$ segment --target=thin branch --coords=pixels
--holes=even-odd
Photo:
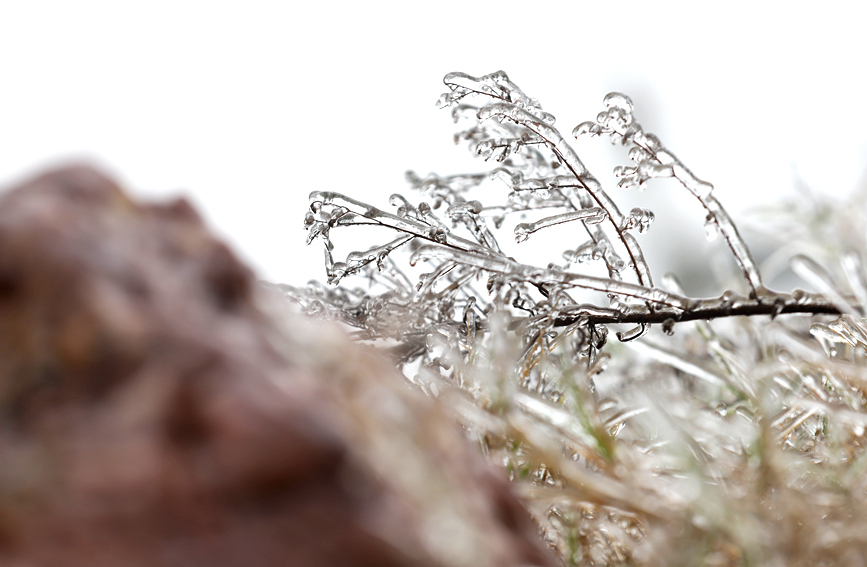
[[[842,315],[841,311],[831,302],[820,295],[796,293],[775,293],[775,303],[762,302],[758,299],[741,297],[733,300],[731,295],[725,294],[718,298],[694,300],[687,310],[664,309],[651,311],[641,306],[634,306],[627,314],[599,313],[587,315],[558,317],[554,322],[555,327],[567,326],[583,318],[592,324],[614,324],[618,323],[645,324],[707,320],[737,316],[755,316],[764,315],[774,317],[785,314],[830,315]]]

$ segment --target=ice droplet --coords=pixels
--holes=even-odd
[[[602,130],[599,124],[597,124],[591,121],[587,121],[582,123],[581,123],[574,128],[572,132],[573,137],[577,138],[584,135],[596,136],[601,134]]]
[[[630,230],[637,227],[640,233],[643,233],[647,231],[654,220],[655,216],[651,210],[639,208],[633,208],[630,212],[624,219],[622,230]]]
[[[515,234],[515,239],[518,243],[526,241],[529,237],[529,236],[533,231],[533,226],[528,223],[523,223],[516,225],[514,230]]]
[[[447,234],[445,230],[441,228],[431,228],[431,236],[433,240],[437,242],[442,243],[446,242],[447,238]]]
[[[482,156],[486,161],[492,156],[494,149],[494,142],[491,140],[483,140],[476,145],[476,153]]]
[[[347,275],[347,267],[345,263],[341,262],[335,262],[331,267],[331,268],[328,272],[328,283],[332,285],[338,283],[341,279]]]
[[[346,264],[349,270],[355,270],[365,264],[369,259],[368,255],[362,252],[354,251],[349,253],[346,260]]]
[[[442,93],[436,102],[437,108],[442,109],[450,106],[455,103],[459,99],[452,93]]]
[[[719,234],[719,227],[713,215],[709,214],[705,220],[704,226],[706,237],[708,241],[715,241]]]
[[[662,329],[665,334],[669,336],[673,336],[674,332],[675,320],[672,318],[667,318],[662,324]]]
[[[448,216],[453,218],[463,214],[480,214],[483,208],[482,204],[477,200],[473,200],[454,204],[448,208],[447,213]]]
[[[618,178],[626,177],[627,176],[636,173],[636,168],[634,167],[622,165],[618,165],[613,168],[613,175]]]
[[[616,92],[611,92],[606,95],[603,100],[604,106],[617,108],[629,113],[633,112],[634,105],[630,97],[622,93]]]
[[[646,160],[639,163],[638,170],[641,178],[645,179],[665,177],[669,177],[673,176],[673,167],[668,164],[658,164],[648,160]]]
[[[773,309],[770,315],[771,321],[781,314],[786,306],[786,302],[785,298],[781,297],[776,297],[773,302]]]
[[[576,249],[563,252],[563,258],[567,261],[567,265],[575,263],[587,263],[593,259],[594,242],[587,242]]]
[[[652,157],[649,153],[639,146],[636,146],[629,150],[628,157],[631,161],[638,163],[649,159]]]

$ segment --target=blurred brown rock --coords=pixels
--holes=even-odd
[[[554,561],[503,478],[483,465],[439,407],[403,383],[384,362],[350,343],[339,331],[293,317],[259,290],[252,275],[223,243],[212,237],[184,199],[163,206],[136,204],[106,177],[87,167],[69,167],[44,174],[0,196],[0,564],[15,566],[390,566],[554,565]]]

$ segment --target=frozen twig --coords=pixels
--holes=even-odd
[[[633,116],[633,103],[628,96],[614,92],[607,95],[604,100],[607,110],[599,114],[595,122],[585,122],[576,126],[573,132],[573,136],[608,134],[613,141],[634,147],[629,157],[637,164],[633,167],[618,167],[614,174],[622,178],[620,185],[624,187],[635,186],[642,187],[647,180],[658,177],[674,177],[699,200],[708,213],[706,220],[713,230],[720,230],[742,270],[751,290],[751,296],[761,301],[767,299],[768,292],[764,287],[758,268],[731,218],[713,194],[713,185],[699,179],[672,153],[664,147],[656,136],[646,133]]]
[[[396,193],[390,197],[395,214],[334,191],[314,191],[310,196],[311,211],[307,215],[308,240],[323,238],[329,282],[335,283],[352,274],[364,274],[390,288],[379,300],[373,294],[344,303],[344,308],[357,315],[342,319],[356,321],[369,336],[400,336],[413,345],[408,352],[419,353],[418,338],[459,328],[474,336],[465,317],[456,317],[455,308],[462,306],[472,319],[472,329],[487,330],[487,318],[500,310],[515,310],[513,322],[533,320],[533,345],[548,341],[541,329],[580,328],[591,350],[604,343],[606,324],[631,324],[637,327],[617,335],[621,341],[636,340],[658,322],[668,331],[678,322],[757,315],[861,313],[864,306],[844,299],[835,289],[830,297],[799,292],[779,293],[767,290],[745,243],[708,183],[697,178],[651,134],[646,134],[633,116],[632,100],[616,92],[605,97],[606,111],[573,129],[573,134],[609,135],[613,141],[630,146],[631,167],[620,166],[613,171],[621,187],[643,186],[654,177],[674,177],[705,206],[709,226],[723,234],[750,287],[748,298],[729,291],[717,298],[695,299],[657,288],[635,234],[647,231],[654,219],[652,211],[635,208],[625,215],[554,126],[555,118],[513,83],[503,71],[479,77],[451,72],[444,80],[449,92],[440,97],[440,106],[452,106],[456,120],[475,120],[475,125],[455,138],[470,140],[472,150],[486,159],[495,158],[498,164],[491,172],[422,178],[411,172],[406,175],[413,187],[433,200],[416,204]],[[533,222],[518,223],[514,228],[515,239],[520,243],[536,232],[557,224],[574,223],[584,229],[589,240],[564,253],[566,267],[523,264],[503,254],[488,221],[499,227],[507,214],[553,208],[561,210]],[[384,244],[349,253],[345,262],[334,262],[331,230],[361,224],[388,227],[398,234]],[[468,195],[490,180],[504,181],[511,191],[506,202],[488,207]],[[413,291],[409,277],[398,269],[390,254],[403,246],[412,250],[410,265],[422,260],[433,269],[420,275]],[[608,306],[576,303],[568,293],[577,288],[601,292],[609,297]],[[605,263],[608,278],[583,274],[573,265],[600,260]],[[472,280],[487,277],[488,296],[473,289]],[[464,99],[475,96],[494,101],[480,107],[465,105]],[[408,323],[405,330],[376,327],[386,321]],[[847,265],[850,273],[858,275],[863,271],[854,255]],[[405,313],[404,318],[384,316],[383,305]],[[357,316],[375,305],[377,316]],[[838,331],[828,330],[827,336],[842,336]],[[445,204],[445,216],[434,212]],[[319,295],[310,309],[321,303]],[[387,277],[376,276],[385,268]],[[813,266],[802,260],[798,266]]]

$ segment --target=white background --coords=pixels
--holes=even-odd
[[[714,183],[718,197],[736,215],[749,204],[772,202],[794,191],[796,175],[817,192],[844,195],[856,187],[867,159],[867,81],[865,77],[865,14],[857,2],[787,3],[692,3],[476,2],[193,2],[152,0],[140,3],[88,0],[73,2],[4,2],[0,10],[0,185],[6,187],[47,166],[72,159],[97,163],[139,196],[162,199],[181,193],[188,195],[209,221],[265,279],[295,283],[322,276],[320,245],[305,247],[302,220],[309,192],[316,189],[343,191],[386,207],[388,194],[405,191],[403,171],[450,173],[486,167],[452,145],[449,113],[435,108],[445,72],[460,70],[477,75],[502,69],[557,118],[562,132],[597,115],[604,93],[617,89],[633,96],[637,117],[700,177]],[[578,153],[607,150],[601,142],[577,141]],[[595,175],[610,185],[610,175],[604,169]]]

